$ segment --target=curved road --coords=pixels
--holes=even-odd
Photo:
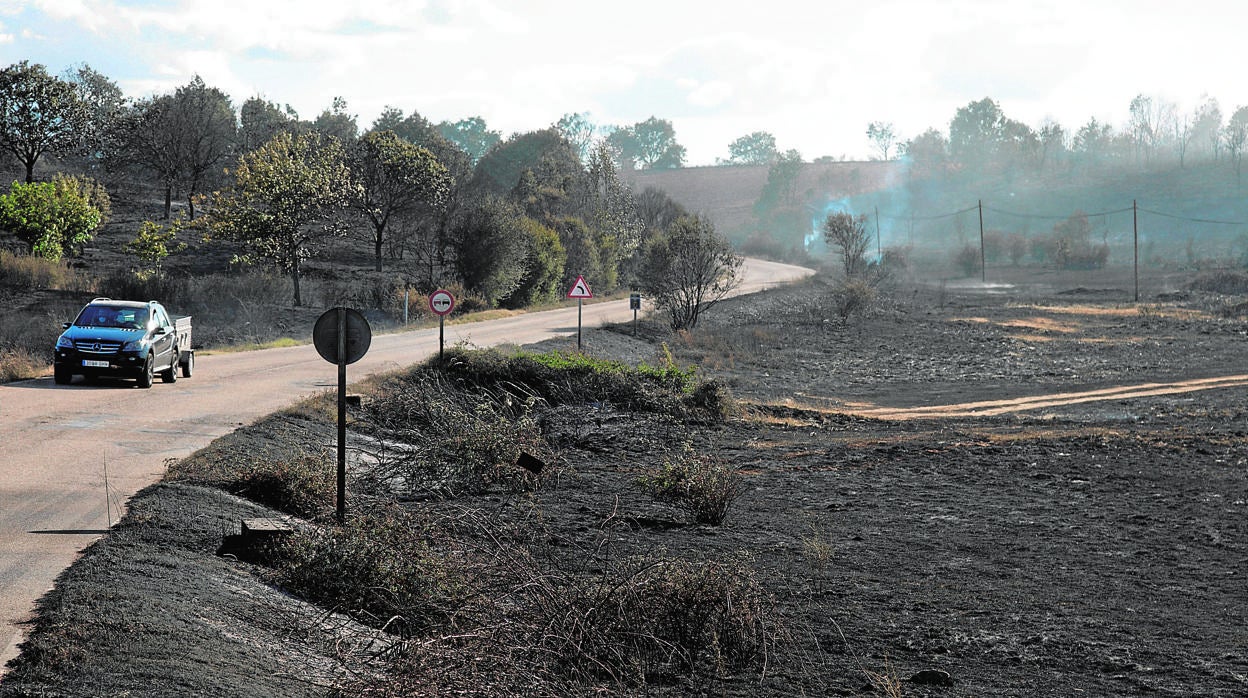
[[[184,457],[220,436],[303,397],[337,387],[337,371],[307,346],[201,357],[193,377],[168,385],[158,382],[148,391],[110,384],[58,386],[49,378],[0,385],[0,582],[0,670],[14,656],[36,601],[80,552],[116,522],[120,506],[136,492],[163,477],[165,459]],[[576,335],[577,307],[571,307],[480,323],[446,326],[447,346],[463,341],[478,346],[533,343],[554,336]],[[438,332],[435,328],[374,337],[366,357],[348,367],[348,380],[413,364],[437,352]],[[740,293],[755,292],[809,275],[812,270],[747,258]],[[583,309],[583,327],[632,319],[626,300],[586,304]]]

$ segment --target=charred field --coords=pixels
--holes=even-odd
[[[1135,301],[1121,286],[1020,285],[1011,289],[898,284],[848,314],[834,283],[818,278],[801,285],[723,302],[694,331],[672,334],[655,324],[625,325],[587,333],[586,352],[630,364],[692,366],[733,400],[718,417],[602,399],[572,378],[565,387],[591,397],[533,410],[533,429],[555,471],[537,490],[493,485],[448,496],[405,497],[403,507],[449,532],[431,547],[467,570],[487,558],[505,569],[451,612],[440,606],[402,633],[344,603],[319,606],[281,588],[271,569],[216,554],[239,518],[269,512],[242,492],[224,493],[210,475],[324,445],[326,412],[312,405],[269,418],[222,439],[133,500],[126,520],[87,552],[43,601],[28,644],[0,686],[0,695],[212,694],[217,695],[583,695],[1238,696],[1248,692],[1248,325],[1239,314],[1243,298],[1180,290]],[[533,614],[552,598],[578,599],[683,560],[749,584],[719,588],[751,608],[752,651],[734,658],[726,626],[681,661],[651,653],[616,670],[604,654],[587,666],[549,637],[576,638],[581,655],[604,651],[600,637]],[[644,477],[684,453],[722,465],[740,484],[721,524],[699,523],[687,510],[646,490]],[[554,340],[529,350],[569,350],[568,340]],[[356,478],[360,497],[375,496],[376,484]],[[649,628],[643,613],[621,618]]]

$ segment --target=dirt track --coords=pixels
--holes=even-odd
[[[989,417],[1040,409],[1053,408],[1093,402],[1118,401],[1187,393],[1248,385],[1248,374],[1162,383],[1148,383],[1076,392],[1066,392],[1015,398],[910,408],[882,407],[856,407],[843,411],[847,414],[890,420],[966,417]]]

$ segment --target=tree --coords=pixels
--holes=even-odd
[[[64,79],[74,87],[79,101],[86,112],[86,118],[79,145],[87,169],[96,169],[114,160],[121,144],[119,129],[128,101],[117,84],[88,65],[83,64],[74,69],[66,71]]]
[[[1223,124],[1223,118],[1219,103],[1215,98],[1209,98],[1204,103],[1197,107],[1193,116],[1192,137],[1194,143],[1203,144],[1210,159],[1215,160],[1219,157]]]
[[[638,162],[642,168],[661,169],[669,169],[682,167],[684,163],[685,148],[676,142],[674,128],[670,121],[651,118],[637,124],[632,129],[633,137],[637,146]]]
[[[339,140],[312,133],[296,135],[280,132],[268,143],[242,157],[236,170],[234,185],[213,194],[211,207],[204,217],[209,238],[240,242],[245,250],[240,260],[261,259],[271,263],[290,274],[293,285],[294,306],[303,305],[300,287],[301,261],[312,253],[319,244],[343,234],[346,225],[341,214],[353,195],[350,174],[344,160],[344,150]]]
[[[443,137],[439,129],[415,111],[406,117],[398,108],[387,106],[371,127],[372,131],[392,130],[402,140],[429,150],[448,171],[449,188],[443,205],[435,210],[423,209],[400,218],[390,236],[391,256],[404,261],[403,268],[411,280],[424,290],[431,291],[443,285],[443,279],[450,274],[452,258],[450,252],[452,224],[469,201],[469,189],[473,173],[470,158],[460,147]]]
[[[1092,118],[1076,132],[1073,142],[1073,149],[1075,153],[1079,154],[1083,161],[1090,164],[1098,164],[1108,159],[1112,154],[1114,133],[1111,126],[1099,122],[1094,118]]]
[[[569,113],[560,118],[555,127],[573,147],[580,158],[584,162],[589,160],[594,148],[595,135],[597,128],[588,118],[588,113]]]
[[[162,95],[137,102],[123,117],[125,141],[122,147],[125,161],[138,167],[155,177],[164,190],[164,220],[170,220],[174,190],[179,182],[184,144],[182,140],[176,101],[173,95]]]
[[[1046,120],[1042,125],[1038,133],[1039,145],[1039,169],[1043,170],[1050,163],[1059,163],[1066,159],[1068,148],[1066,131],[1058,122],[1051,120]]]
[[[864,214],[856,217],[846,212],[836,212],[828,215],[823,224],[824,237],[828,245],[836,248],[841,258],[843,269],[847,277],[855,276],[866,270],[866,252],[870,243],[870,235],[867,228],[867,219]]]
[[[674,222],[670,228],[651,242],[645,254],[641,277],[641,289],[654,300],[655,307],[667,313],[671,328],[675,330],[695,328],[701,316],[738,286],[742,261],[725,238],[716,233],[710,220],[701,216],[684,216]]]
[[[208,87],[197,74],[188,84],[178,88],[174,93],[151,98],[137,103],[126,119],[126,150],[128,159],[153,173],[164,188],[164,220],[170,219],[174,190],[185,189],[191,217],[194,218],[194,201],[201,188],[213,182],[222,171],[237,138],[235,116],[229,97],[217,88]]]
[[[526,218],[520,221],[525,233],[526,250],[523,274],[516,287],[501,303],[504,307],[519,308],[556,300],[566,261],[566,254],[560,242],[558,234],[552,229],[530,218]]]
[[[240,126],[238,134],[238,143],[240,152],[245,153],[255,149],[268,142],[280,132],[298,132],[301,128],[297,113],[287,104],[284,108],[259,96],[253,96],[245,101],[240,109]]]
[[[913,177],[923,177],[942,174],[949,168],[949,142],[941,132],[935,129],[930,129],[906,142],[902,149],[904,156],[910,163],[910,172]]]
[[[505,142],[497,144],[477,162],[470,186],[474,193],[505,198],[515,192],[526,169],[532,173],[536,185],[553,188],[561,198],[565,196],[574,180],[584,171],[581,162],[573,147],[556,128],[548,129],[513,135]]]
[[[1026,166],[1039,166],[1042,160],[1040,138],[1030,126],[1016,120],[1006,119],[1003,123],[995,153],[997,165],[1011,172],[1016,168]]]
[[[443,122],[438,125],[438,129],[442,136],[451,142],[457,144],[463,151],[467,153],[471,162],[475,164],[481,160],[489,150],[502,141],[500,132],[488,130],[484,118],[474,116],[451,123]]]
[[[753,210],[760,232],[768,233],[771,239],[782,243],[783,247],[788,250],[800,249],[802,245],[801,239],[809,225],[809,218],[797,196],[797,184],[802,168],[802,158],[796,150],[790,150],[778,157],[769,168],[768,179],[754,205]]]
[[[1179,164],[1181,170],[1186,166],[1186,157],[1194,136],[1194,121],[1192,116],[1184,114],[1176,117],[1173,123],[1173,129],[1175,148],[1179,158]]]
[[[1245,147],[1248,143],[1248,107],[1240,107],[1233,114],[1225,127],[1222,139],[1225,151],[1230,159],[1236,175],[1237,184],[1241,182],[1242,159]]]
[[[529,252],[529,235],[523,223],[524,219],[511,203],[495,197],[489,197],[478,206],[464,213],[453,225],[452,234],[456,271],[466,290],[478,296],[491,306],[514,293],[524,279],[527,271],[526,262]]]
[[[172,253],[182,251],[187,245],[174,242],[184,224],[184,220],[180,217],[166,227],[153,221],[143,221],[135,238],[123,245],[124,252],[135,257],[139,265],[136,274],[146,277],[158,274],[165,259]]]
[[[349,164],[355,183],[351,206],[370,222],[372,232],[370,239],[374,248],[376,272],[382,270],[382,255],[388,224],[395,218],[417,213],[421,209],[435,211],[444,205],[450,183],[447,171],[427,149],[404,141],[391,131],[369,131],[351,148]]]
[[[666,229],[677,219],[688,214],[681,205],[672,199],[664,190],[649,186],[634,197],[636,211],[644,230],[648,233],[653,232],[660,232]]]
[[[1146,162],[1151,162],[1175,117],[1176,109],[1173,104],[1165,100],[1140,94],[1131,100],[1129,108],[1131,133],[1136,147],[1137,157],[1142,154]]]
[[[565,288],[569,288],[579,274],[595,282],[604,277],[602,254],[598,240],[582,219],[572,216],[566,216],[551,221],[550,225],[556,232],[561,245],[565,252],[565,262],[561,285]]]
[[[757,131],[736,139],[729,146],[730,156],[726,164],[739,165],[764,165],[771,164],[778,156],[775,138],[772,134],[762,131]]]
[[[647,120],[628,127],[615,130],[607,138],[607,143],[618,156],[620,169],[629,170],[636,168],[645,169],[667,169],[683,167],[686,149],[676,142],[674,128],[670,122],[652,117]]]
[[[868,125],[866,134],[875,146],[880,160],[889,160],[892,147],[896,140],[896,136],[893,124],[889,122],[873,121]]]
[[[613,289],[619,281],[618,272],[625,261],[632,257],[641,244],[644,227],[639,217],[635,198],[631,190],[620,178],[611,151],[601,142],[595,150],[585,174],[583,192],[578,211],[599,241],[600,250],[611,250],[613,257],[602,259],[602,275],[597,282],[602,289]]]
[[[76,254],[91,239],[93,231],[107,218],[108,198],[102,187],[89,178],[70,177],[57,174],[51,182],[13,183],[8,194],[0,196],[0,228],[11,231],[26,244],[31,255],[55,261],[59,260],[66,254]]]
[[[996,102],[988,98],[976,102],[972,102],[958,110],[950,124],[949,141],[950,153],[955,161],[968,166],[977,167],[985,165],[996,156],[1006,118]]]
[[[174,95],[176,121],[183,144],[179,149],[182,159],[177,167],[186,187],[189,218],[193,220],[195,216],[194,202],[202,184],[212,182],[223,170],[225,161],[232,153],[237,134],[235,113],[229,97],[219,89],[207,86],[197,74],[188,84],[179,88]]]
[[[332,101],[331,106],[322,112],[313,123],[313,128],[318,132],[328,137],[336,138],[345,145],[352,143],[359,136],[359,131],[356,116],[349,113],[346,100],[340,96],[335,96]]]
[[[44,154],[63,154],[71,152],[81,146],[89,122],[90,112],[82,103],[74,86],[48,74],[43,65],[21,61],[0,71],[0,147],[14,155],[25,168],[25,182],[34,182],[34,166]]]

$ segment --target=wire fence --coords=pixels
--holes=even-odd
[[[874,237],[872,250],[880,260],[888,250],[904,250],[910,265],[942,273],[945,277],[977,279],[983,282],[1058,272],[1069,281],[1130,283],[1138,300],[1141,275],[1159,291],[1157,279],[1164,277],[1164,290],[1171,290],[1205,271],[1248,268],[1248,219],[1197,215],[1181,210],[1162,210],[1133,202],[1121,207],[1089,211],[1049,212],[1014,208],[985,200],[944,212],[876,206],[864,213],[869,234]]]

